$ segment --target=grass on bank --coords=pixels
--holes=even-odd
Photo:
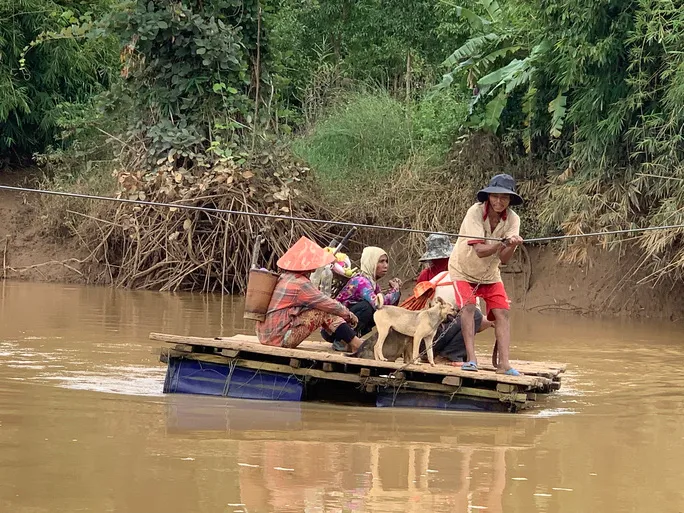
[[[338,191],[339,187],[353,182],[355,186],[365,186],[387,177],[400,166],[417,157],[427,165],[434,165],[442,162],[452,143],[466,123],[467,103],[460,93],[450,91],[429,95],[414,103],[408,105],[390,96],[387,92],[375,91],[367,93],[352,93],[336,104],[319,120],[311,131],[293,142],[294,153],[307,162],[324,185]]]

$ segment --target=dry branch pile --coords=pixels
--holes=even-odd
[[[231,214],[161,207],[120,204],[106,220],[97,219],[97,228],[83,226],[80,236],[91,249],[93,255],[103,266],[97,281],[113,283],[117,286],[166,290],[179,290],[239,292],[245,289],[253,245],[258,235],[263,237],[259,264],[273,269],[277,258],[301,235],[305,235],[325,245],[333,235],[324,225]],[[154,173],[121,172],[118,176],[121,197],[218,209],[288,215],[316,218],[331,218],[330,213],[315,203],[305,191],[308,169],[299,163],[284,149],[273,149],[258,155],[246,162],[224,159],[221,163],[208,168],[183,169],[175,167],[173,162],[161,163]]]

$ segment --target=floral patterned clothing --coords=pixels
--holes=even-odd
[[[317,329],[322,328],[327,334],[331,335],[346,321],[340,317],[320,310],[306,310],[299,315],[297,319],[297,324],[287,331],[284,336],[281,345],[282,347],[291,348],[295,348]]]
[[[362,274],[358,274],[349,280],[337,296],[337,300],[348,308],[352,305],[365,300],[375,308],[376,295],[381,293],[380,285],[376,283],[375,287],[368,277]],[[397,305],[400,298],[400,291],[397,289],[392,289],[383,295],[385,305]]]

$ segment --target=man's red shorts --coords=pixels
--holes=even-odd
[[[461,308],[467,304],[476,304],[476,298],[480,297],[486,302],[487,316],[490,320],[494,320],[491,309],[501,309],[510,310],[510,305],[503,283],[499,282],[491,284],[482,284],[478,285],[464,281],[454,281],[454,289],[457,307]]]

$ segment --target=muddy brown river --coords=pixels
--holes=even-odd
[[[0,512],[15,513],[366,512],[645,512],[684,512],[684,388],[682,381],[684,326],[662,321],[633,322],[555,315],[513,314],[513,358],[565,361],[570,365],[560,391],[522,414],[465,413],[288,403],[251,402],[198,396],[162,395],[165,368],[151,351],[160,345],[147,339],[149,331],[205,336],[251,333],[251,326],[241,319],[241,301],[215,296],[130,291],[47,284],[0,282]],[[491,332],[477,336],[479,348],[491,347]]]

